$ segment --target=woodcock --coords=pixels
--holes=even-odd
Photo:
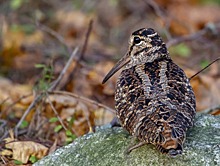
[[[104,83],[121,68],[124,67],[118,79],[115,94],[116,110],[116,114],[122,126],[131,134],[139,139],[141,143],[150,143],[156,145],[157,149],[163,153],[167,153],[171,156],[175,156],[182,153],[187,130],[192,127],[196,111],[196,106],[194,93],[187,77],[182,69],[172,61],[165,44],[157,32],[150,28],[142,28],[132,33],[129,42],[129,49],[127,53],[110,71],[103,80]]]

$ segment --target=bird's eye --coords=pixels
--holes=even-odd
[[[135,44],[139,44],[141,41],[142,40],[138,37],[134,37],[134,42]]]

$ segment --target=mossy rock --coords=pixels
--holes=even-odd
[[[78,138],[72,143],[57,150],[52,154],[47,156],[33,165],[38,166],[86,166],[147,166],[151,165],[176,166],[209,166],[220,165],[220,116],[215,116],[203,114],[198,114],[196,118],[194,127],[188,131],[183,154],[173,158],[160,153],[154,146],[149,144],[134,150],[129,154],[126,154],[127,149],[135,143],[133,138],[126,131],[119,127],[111,128],[105,128],[101,127],[94,133],[86,134],[85,136]]]

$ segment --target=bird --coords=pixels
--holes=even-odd
[[[115,103],[116,115],[119,120],[121,125],[132,135],[139,140],[139,144],[130,149],[134,149],[145,144],[153,144],[162,153],[174,157],[183,153],[183,145],[186,138],[186,132],[193,126],[196,112],[196,102],[194,93],[189,80],[183,70],[178,65],[174,63],[163,40],[157,32],[152,28],[142,28],[132,33],[129,40],[129,47],[127,52],[113,67],[103,79],[103,84],[119,70],[122,69],[122,70],[117,80],[115,94]]]

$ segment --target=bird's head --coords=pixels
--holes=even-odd
[[[104,83],[121,68],[124,67],[124,69],[127,69],[133,66],[135,66],[141,64],[153,62],[154,60],[164,58],[170,58],[168,51],[165,44],[161,38],[156,31],[151,28],[142,28],[132,33],[129,40],[129,49],[128,51],[116,64],[109,72],[104,78],[102,83]]]

